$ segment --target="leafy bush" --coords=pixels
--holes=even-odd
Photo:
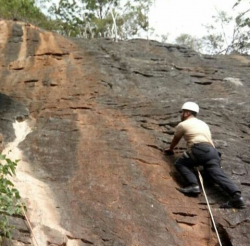
[[[47,30],[53,31],[58,29],[58,22],[52,20],[42,12],[40,8],[35,5],[37,1],[33,0],[0,0],[0,18],[7,19],[11,19],[30,23],[39,27],[43,28]],[[45,0],[41,2],[45,2],[48,0]]]
[[[22,208],[23,204],[21,203],[21,199],[20,195],[18,191],[10,180],[9,177],[15,175],[16,165],[17,167],[18,160],[13,161],[10,159],[5,156],[7,155],[0,154],[0,229],[1,235],[8,236],[6,237],[11,237],[11,230],[14,226],[9,225],[8,218],[8,216],[15,215],[20,215],[22,211]]]

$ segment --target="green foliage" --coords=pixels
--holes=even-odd
[[[182,34],[178,36],[175,40],[177,44],[187,46],[189,48],[191,48],[199,52],[201,51],[201,41],[195,37],[192,36],[188,34]]]
[[[79,27],[83,22],[79,16],[78,16],[74,14],[80,10],[78,9],[80,9],[78,5],[74,0],[73,3],[68,2],[70,1],[65,0],[60,0],[58,4],[58,7],[54,2],[52,5],[49,10],[50,14],[51,14],[58,24],[57,29],[61,34],[69,36],[77,36],[79,33]]]
[[[245,10],[236,17],[236,21],[239,26],[242,27],[246,26],[250,27],[250,19],[249,15],[250,9],[250,5],[249,8]],[[239,0],[234,4],[233,8],[237,7],[243,2],[244,2],[243,0]],[[250,1],[247,2],[250,4]]]
[[[55,31],[67,36],[89,38],[96,38],[100,37],[109,38],[115,38],[125,39],[137,35],[141,30],[148,31],[149,22],[148,21],[148,12],[153,0],[126,0],[122,1],[118,0],[60,0],[57,3],[49,0],[0,0],[0,18],[7,19],[12,19],[27,22],[50,31]],[[41,11],[42,7],[45,11],[46,15]],[[49,18],[46,14],[50,14]]]
[[[55,30],[57,26],[56,22],[52,20],[44,14],[41,11],[36,5],[36,1],[32,0],[0,0],[0,18],[7,19],[20,20],[18,21],[28,22],[48,30]],[[46,1],[41,1],[44,2]]]
[[[13,161],[4,155],[0,154],[0,230],[1,234],[10,237],[10,232],[12,227],[9,224],[8,219],[8,215],[20,215],[21,213],[23,204],[21,202],[21,198],[18,191],[10,180],[9,177],[15,175],[15,172],[18,160]]]
[[[238,35],[236,39],[235,40],[234,45],[237,49],[241,51],[241,53],[245,53],[249,52],[250,48],[250,41],[249,43],[250,37],[250,1],[248,1],[248,8],[246,9],[237,16],[235,20],[237,27]],[[246,3],[247,1],[238,0],[233,7],[236,8],[240,6],[243,2]]]
[[[171,34],[168,33],[166,34],[164,34],[160,36],[161,38],[161,42],[163,43],[167,43],[168,39],[169,39],[169,35]]]
[[[218,11],[217,15],[213,16],[214,24],[205,25],[206,30],[208,34],[200,38],[193,37],[188,34],[183,34],[176,38],[176,42],[179,44],[186,45],[191,48],[201,53],[210,54],[212,55],[217,54],[227,54],[236,53],[247,54],[250,50],[250,29],[249,31],[250,24],[246,17],[244,20],[240,19],[243,15],[247,13],[246,11],[235,19],[223,11]],[[228,27],[232,26],[233,22],[236,22],[231,29]],[[239,3],[242,1],[240,0],[237,2]],[[230,33],[229,30],[233,30]]]
[[[233,18],[227,15],[227,13],[223,11],[218,11],[217,15],[213,17],[215,24],[211,25],[205,25],[208,34],[204,36],[203,36],[201,40],[203,48],[202,48],[205,53],[212,54],[218,54],[223,52],[226,53],[230,50],[229,45],[230,41],[230,37],[228,37],[227,32],[228,27],[230,24]]]
[[[238,53],[245,54],[249,53],[250,49],[250,19],[249,15],[250,11],[250,8],[241,12],[236,18],[230,17],[227,13],[223,11],[219,11],[217,16],[213,17],[215,21],[215,25],[207,25],[206,27],[208,34],[202,38],[204,46],[206,50],[205,53],[216,54],[224,53],[222,54]],[[238,0],[233,8],[239,7],[244,0]],[[228,34],[228,27],[234,23],[234,27],[232,32]],[[250,6],[250,1],[248,1],[249,5]]]
[[[7,18],[16,19],[20,18],[30,15],[28,16],[33,17],[39,9],[33,9],[34,1],[30,0],[0,0],[0,9],[1,17],[9,19]]]
[[[146,31],[149,25],[148,20],[148,15],[149,7],[153,2],[150,0],[136,0],[132,1],[106,0],[82,0],[76,1],[60,0],[58,4],[52,4],[49,11],[53,18],[59,22],[59,32],[64,35],[81,37],[86,38],[99,38],[97,37],[112,38],[114,35],[114,26],[116,26],[117,33],[116,31],[117,38],[124,39],[138,34],[141,29]]]
[[[119,15],[119,19],[122,24],[123,25],[118,25],[118,34],[121,39],[126,39],[133,36],[138,35],[140,31],[148,31],[149,25],[148,15],[149,9],[152,3],[152,1],[143,1],[139,0],[137,1],[127,1],[127,2],[121,11],[121,12],[124,11],[123,14]]]

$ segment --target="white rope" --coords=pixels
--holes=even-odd
[[[209,203],[208,199],[206,195],[205,189],[203,184],[203,180],[199,170],[200,169],[196,168],[198,173],[199,178],[202,188],[207,204],[208,208],[213,224],[218,240],[220,246],[222,246],[222,245],[218,232],[214,219]]]
[[[35,240],[33,240],[37,246],[39,246],[39,245],[34,234],[33,230],[31,226],[31,224],[29,220],[23,207],[24,206],[21,206],[23,214],[25,217],[28,224],[29,229],[30,229],[32,236],[33,234],[33,239]]]

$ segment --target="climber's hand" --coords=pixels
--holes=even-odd
[[[164,154],[170,156],[170,155],[174,155],[174,151],[170,149],[165,149],[164,152]]]

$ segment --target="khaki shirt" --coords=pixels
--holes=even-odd
[[[187,148],[190,149],[192,145],[205,142],[209,143],[214,147],[211,134],[209,127],[206,123],[201,120],[197,119],[196,117],[192,117],[178,124],[176,128],[175,136],[179,138],[184,137],[184,140],[185,138],[187,144]]]

